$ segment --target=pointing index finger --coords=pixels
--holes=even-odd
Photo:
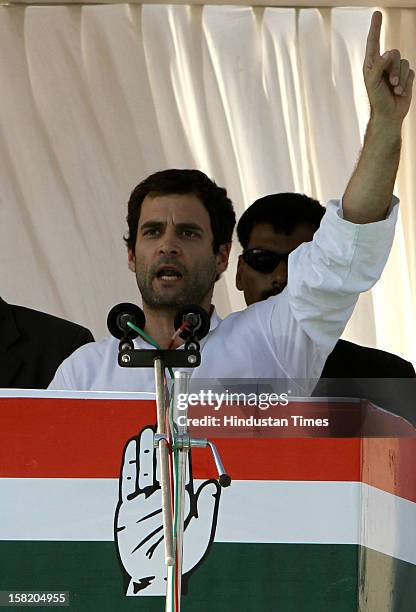
[[[379,11],[375,11],[372,16],[370,27],[367,39],[365,59],[366,64],[372,64],[380,55],[380,36],[382,21],[382,13]]]

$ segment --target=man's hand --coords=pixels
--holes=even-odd
[[[388,51],[380,56],[380,34],[382,22],[382,13],[377,11],[373,13],[367,40],[366,51],[363,69],[364,79],[371,107],[372,115],[395,121],[402,122],[409,110],[412,96],[412,89],[415,73],[410,67],[408,60],[401,58],[400,52],[396,49]]]
[[[127,595],[166,595],[166,568],[164,558],[164,546],[160,488],[158,477],[156,459],[157,455],[153,446],[154,431],[153,427],[146,427],[137,438],[130,439],[125,446],[120,480],[119,499],[115,516],[115,535],[120,559],[124,569],[131,579],[127,591]],[[188,481],[186,485],[183,573],[188,572],[196,566],[206,554],[208,549],[214,538],[220,495],[220,486],[216,480],[208,480],[201,484],[198,490],[194,492],[191,470],[188,468]]]
[[[373,223],[384,219],[390,206],[400,157],[402,124],[410,106],[415,72],[410,69],[408,60],[402,59],[398,50],[389,51],[380,56],[380,33],[382,21],[382,14],[377,11],[373,14],[367,41],[366,52],[363,69],[365,82],[371,107],[371,115],[364,141],[364,145],[356,168],[347,186],[343,199],[343,213],[345,219],[357,224]]]

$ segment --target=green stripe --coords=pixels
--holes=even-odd
[[[215,543],[206,559],[190,578],[187,593],[183,599],[183,612],[354,612],[358,609],[357,602],[359,547],[354,545],[291,544],[229,544]],[[0,546],[0,590],[62,590],[70,592],[71,610],[98,612],[117,612],[121,610],[133,610],[145,612],[164,612],[163,598],[153,597],[126,598],[123,593],[121,572],[112,542],[9,542],[1,541]],[[416,567],[371,551],[365,557],[368,566],[378,569],[371,576],[370,590],[377,591],[378,575],[385,581],[387,567],[396,603],[387,609],[399,612],[416,612]]]

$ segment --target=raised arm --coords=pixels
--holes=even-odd
[[[343,215],[346,220],[360,224],[375,222],[384,219],[390,205],[400,157],[402,123],[409,110],[412,96],[412,90],[415,73],[410,68],[409,63],[406,59],[402,59],[398,50],[390,50],[380,56],[380,34],[383,14],[377,11],[373,14],[369,31],[363,68],[364,78],[371,108],[371,113],[365,137],[364,144],[357,166],[347,186],[343,199]]]

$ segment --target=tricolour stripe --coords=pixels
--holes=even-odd
[[[184,612],[275,612],[329,612],[351,612],[357,609],[357,568],[359,553],[357,546],[340,545],[239,544],[214,543],[207,556],[187,582],[187,588],[182,603]],[[123,579],[112,542],[22,542],[0,542],[0,590],[22,590],[22,584],[26,590],[64,590],[70,592],[70,609],[79,612],[112,612],[130,610],[141,612],[160,612],[165,609],[162,597],[124,597]],[[404,564],[395,562],[399,570]],[[416,576],[414,571],[409,578]]]
[[[351,482],[309,482],[235,481],[230,488],[222,491],[216,536],[216,542],[271,543],[358,544],[416,565],[416,504],[363,484]],[[0,494],[2,501],[0,540],[30,540],[113,541],[114,512],[118,498],[118,481],[110,479],[0,479]]]
[[[114,478],[119,476],[122,452],[126,441],[140,432],[143,427],[155,421],[155,406],[152,400],[77,399],[43,398],[0,398],[0,477],[45,478]],[[215,439],[225,466],[234,480],[263,480],[362,481],[409,500],[416,501],[416,480],[410,476],[416,468],[416,437],[376,439],[308,438],[271,439],[247,438]],[[208,450],[193,449],[194,477],[209,478],[215,474],[214,464]]]
[[[57,399],[43,399],[3,398],[0,403],[0,477],[80,478],[85,477],[115,478],[119,475],[123,448],[128,439],[137,435],[146,426],[156,422],[155,402],[147,400],[138,401]],[[214,439],[222,454],[223,462],[234,479],[297,480],[358,480],[360,476],[360,439],[277,439],[240,438],[222,439]],[[194,450],[193,455],[194,476],[201,478],[208,478],[215,474],[213,461],[208,450]]]

